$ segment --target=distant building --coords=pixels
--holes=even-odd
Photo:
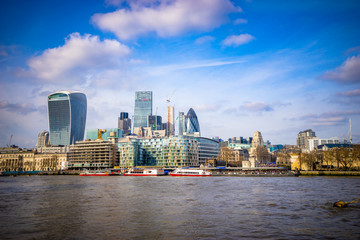
[[[87,102],[85,94],[79,92],[63,91],[59,91],[49,95],[47,99],[48,99],[48,114],[49,118],[50,140],[50,145],[68,145],[73,144],[77,141],[82,141],[84,137],[85,128],[86,120],[87,106]]]
[[[39,148],[47,146],[50,144],[49,137],[49,132],[44,130],[40,133],[39,133],[36,146],[35,147],[35,148]]]
[[[331,144],[338,144],[340,143],[338,139],[336,138],[325,139],[321,139],[317,137],[309,139],[308,140],[308,150],[311,151],[315,149],[318,149],[318,146],[322,145]]]
[[[152,128],[150,129],[152,130],[162,130],[162,117],[157,115],[150,115],[148,116],[147,127],[148,127]]]
[[[152,138],[155,137],[165,137],[166,135],[166,130],[152,130],[151,127],[137,127],[139,128],[134,128],[134,134],[135,134],[140,137]]]
[[[105,132],[102,133],[102,140],[112,140],[110,139],[114,137],[118,138],[122,138],[124,135],[123,130],[118,128],[107,128],[105,129],[101,129]],[[96,140],[98,137],[98,135],[99,129],[87,129],[86,132],[86,139],[92,140]]]
[[[184,132],[187,133],[194,133],[198,132],[200,136],[200,127],[199,122],[197,116],[195,112],[191,107],[185,117],[185,127]]]
[[[308,140],[316,137],[315,132],[312,131],[312,129],[307,129],[307,130],[299,132],[297,136],[296,143],[296,145],[302,149],[309,149],[309,142]]]
[[[141,127],[147,127],[147,120],[149,115],[152,115],[152,91],[138,91],[136,92],[135,93],[135,99],[134,120],[134,128]]]
[[[183,134],[185,130],[185,117],[184,112],[179,112],[179,134],[178,134],[179,136],[183,135]]]
[[[234,167],[242,167],[242,162],[244,161],[248,161],[248,159],[249,155],[247,150],[245,149],[235,149],[228,147],[221,147],[220,156],[220,161],[227,166]]]
[[[120,116],[118,119],[118,128],[122,130],[123,130],[124,134],[126,135],[131,134],[131,119],[129,117],[127,112],[122,112],[121,111]]]
[[[174,110],[174,106],[167,106],[167,135],[170,136],[174,136],[175,134],[175,127]]]

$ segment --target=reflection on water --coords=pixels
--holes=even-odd
[[[0,239],[101,239],[105,238],[120,239],[250,239],[258,238],[277,239],[360,239],[360,207],[359,202],[344,209],[336,209],[332,207],[333,202],[340,200],[349,201],[360,197],[360,177],[301,177],[297,178],[241,177],[215,177],[211,178],[171,177],[89,177],[67,176],[22,176],[16,177],[0,177]]]

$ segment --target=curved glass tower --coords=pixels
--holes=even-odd
[[[75,143],[75,141],[82,141],[84,137],[85,128],[86,120],[87,106],[87,102],[86,95],[82,93],[78,92],[66,91],[58,91],[53,93],[48,96],[48,114],[49,118],[50,140],[50,145],[69,145]]]
[[[188,133],[192,133],[199,132],[200,134],[200,128],[197,116],[195,112],[192,108],[190,108],[185,118],[185,132]]]

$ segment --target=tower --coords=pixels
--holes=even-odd
[[[39,148],[44,147],[49,145],[49,132],[45,130],[38,134],[38,136],[37,143],[35,148]]]
[[[174,115],[174,106],[167,106],[167,135],[169,136],[173,136],[175,133]]]
[[[185,117],[185,131],[183,132],[189,133],[193,133],[198,132],[200,135],[200,127],[197,116],[195,112],[191,107]]]
[[[86,120],[87,106],[87,102],[86,95],[82,93],[78,92],[68,91],[58,91],[53,93],[48,96],[48,109],[50,136],[50,145],[68,145],[73,144],[77,141],[82,141],[84,137],[85,128]]]
[[[185,117],[184,112],[179,112],[179,136],[183,135],[183,134],[185,130]]]
[[[118,128],[124,131],[124,134],[127,135],[131,133],[131,119],[128,118],[128,113],[126,112],[122,112],[121,111],[120,116],[118,119]]]
[[[152,115],[152,91],[138,91],[136,92],[135,93],[135,99],[134,120],[134,129],[138,127],[147,127],[147,120],[149,115]]]

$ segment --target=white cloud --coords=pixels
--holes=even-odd
[[[245,102],[241,107],[241,109],[244,109],[248,111],[256,112],[269,111],[273,111],[273,109],[269,104],[262,102]]]
[[[30,73],[37,78],[50,82],[54,82],[58,81],[58,78],[63,77],[61,81],[71,81],[64,77],[65,76],[72,74],[76,71],[80,71],[84,75],[95,70],[100,70],[104,68],[110,68],[118,66],[121,62],[123,58],[130,54],[130,49],[126,46],[115,40],[107,40],[101,41],[98,36],[94,36],[87,34],[82,36],[78,33],[73,33],[65,40],[65,44],[59,47],[45,50],[40,56],[36,56],[29,59],[28,64],[30,68]]]
[[[131,9],[120,9],[114,12],[102,14],[95,14],[92,18],[93,23],[101,29],[105,31],[113,32],[119,39],[131,39],[149,33],[155,33],[161,37],[177,36],[185,32],[194,30],[197,31],[208,31],[220,26],[223,23],[228,20],[227,14],[241,11],[240,7],[236,7],[228,0],[176,0],[172,1],[166,0],[160,1],[135,1],[135,3],[128,1]]]
[[[327,71],[323,76],[323,78],[336,81],[342,83],[360,83],[360,56],[353,56],[349,58],[348,58],[341,66],[332,71]]]
[[[215,38],[211,36],[205,36],[198,38],[195,40],[195,44],[203,44],[207,42],[211,42],[215,40]]]
[[[249,34],[241,34],[239,35],[232,35],[226,38],[222,43],[226,46],[236,46],[234,47],[248,43],[256,38]]]
[[[244,24],[248,23],[248,20],[246,19],[238,18],[240,19],[236,19],[234,22],[235,25]]]
[[[191,62],[176,64],[172,64],[161,66],[151,67],[149,71],[151,75],[157,75],[166,74],[172,71],[201,68],[208,67],[216,67],[226,65],[237,64],[247,62],[244,60],[224,60],[213,59],[209,60],[196,62]]]
[[[360,96],[360,89],[355,89],[353,90],[352,90],[344,92],[338,93],[338,95],[348,97],[356,97]]]

